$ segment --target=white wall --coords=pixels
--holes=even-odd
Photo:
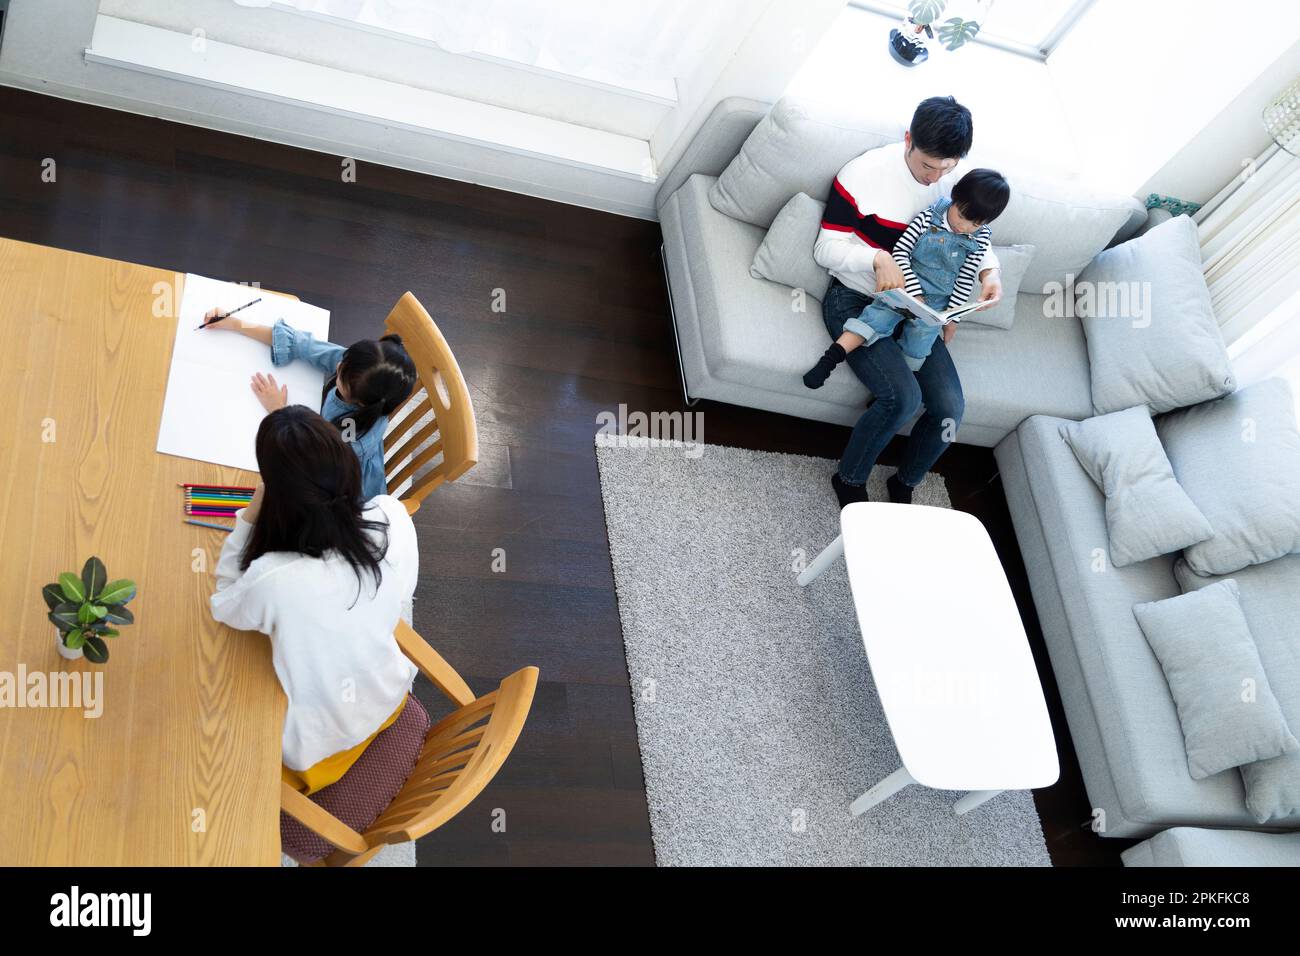
[[[1222,0],[1098,0],[1048,59],[1048,69],[1076,132],[1086,178],[1102,187],[1140,196],[1155,190],[1198,202],[1208,198],[1239,169],[1239,160],[1259,152],[1258,111],[1254,106],[1282,87],[1263,75],[1280,59],[1293,55],[1300,28],[1300,4],[1293,0],[1253,0],[1249,5]]]

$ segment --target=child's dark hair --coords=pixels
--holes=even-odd
[[[382,416],[392,415],[410,396],[417,381],[416,368],[397,334],[388,334],[377,340],[365,340],[355,343],[344,352],[336,371],[324,385],[325,396],[340,380],[346,384],[349,404],[357,406],[355,411],[347,412],[332,421],[342,431],[351,420],[353,434],[358,437],[367,433]]]
[[[968,172],[952,186],[951,201],[957,206],[962,216],[973,223],[986,224],[994,220],[1005,210],[1010,198],[1010,185],[996,169],[978,168]]]
[[[959,159],[965,157],[971,148],[973,137],[973,123],[970,111],[951,96],[937,97],[926,98],[916,108],[909,129],[912,147],[940,159]]]
[[[387,550],[386,524],[363,519],[362,483],[359,459],[325,418],[303,406],[290,404],[267,415],[260,424],[255,444],[258,465],[265,488],[261,510],[240,560],[245,571],[262,554],[285,551],[320,557],[331,551],[340,555],[357,575],[359,586],[366,575],[372,576],[376,589],[382,577],[380,564]],[[381,532],[382,544],[370,536],[369,532]]]

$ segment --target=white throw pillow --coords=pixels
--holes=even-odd
[[[772,223],[750,266],[750,274],[756,278],[765,279],[796,289],[802,289],[810,296],[821,301],[830,283],[830,276],[826,269],[817,264],[813,256],[813,248],[819,232],[825,204],[810,197],[804,193],[798,193],[785,204]]]

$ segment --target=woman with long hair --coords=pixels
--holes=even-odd
[[[418,566],[416,534],[403,505],[388,494],[364,498],[359,461],[335,426],[304,406],[287,406],[268,414],[259,427],[255,449],[262,480],[249,506],[237,513],[234,531],[226,538],[216,570],[217,584],[210,603],[214,618],[235,628],[260,631],[271,637],[274,668],[288,700],[283,736],[284,779],[309,794],[338,780],[380,731],[400,717],[417,670],[399,648],[393,633],[414,592]]]

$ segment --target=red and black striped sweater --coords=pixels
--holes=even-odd
[[[949,192],[956,175],[951,173],[935,184],[925,185],[913,178],[904,158],[903,143],[899,142],[872,150],[852,160],[841,168],[831,186],[814,251],[815,260],[846,285],[868,295],[875,291],[874,258],[879,250],[890,253],[915,215]],[[991,248],[982,259],[978,271],[998,267],[997,258]]]

